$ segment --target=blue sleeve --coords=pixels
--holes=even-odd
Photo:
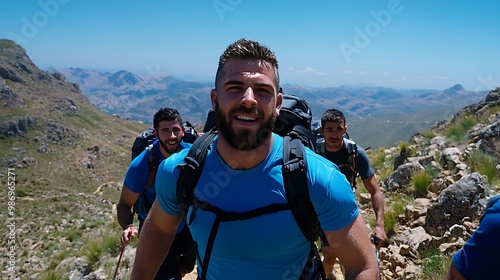
[[[311,185],[309,186],[311,199],[316,211],[323,230],[338,230],[352,223],[357,217],[359,213],[357,204],[351,187],[345,176],[341,173],[337,166],[324,158],[320,155],[310,152],[307,159],[309,176]]]
[[[358,146],[357,148],[356,169],[359,173],[361,179],[365,179],[370,177],[374,175],[376,173],[375,172],[370,162],[367,154],[365,150],[362,148]]]
[[[453,263],[462,276],[467,279],[497,279],[498,275],[498,253],[500,250],[500,226],[500,201],[497,201],[493,206],[487,209],[485,216],[480,225],[469,240],[466,243],[461,250],[456,253],[453,257]]]
[[[156,183],[157,201],[162,208],[165,212],[171,215],[179,215],[179,206],[177,200],[176,190],[177,182],[180,170],[177,165],[182,162],[184,158],[188,154],[189,149],[184,149],[179,152],[174,154],[167,158],[168,159],[163,160],[158,169],[156,177]]]
[[[124,185],[134,193],[141,193],[144,187],[147,182],[148,177],[147,175],[149,171],[149,161],[146,150],[145,150],[140,154],[132,161],[127,170],[124,181]]]

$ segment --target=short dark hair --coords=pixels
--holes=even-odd
[[[346,121],[344,114],[340,111],[332,108],[333,109],[328,109],[322,114],[321,121],[321,126],[324,127],[326,122],[330,121],[335,122],[343,122],[345,126],[347,124]]]
[[[221,77],[225,66],[227,62],[233,59],[238,59],[259,60],[264,61],[270,63],[274,68],[276,89],[279,87],[279,79],[278,62],[276,57],[274,53],[267,47],[255,41],[250,40],[242,38],[228,46],[224,52],[220,57],[217,71],[215,81],[215,87],[216,89]]]
[[[180,113],[176,109],[165,107],[163,107],[154,115],[153,124],[155,130],[159,130],[159,123],[162,121],[168,121],[177,120],[182,126],[182,119]]]

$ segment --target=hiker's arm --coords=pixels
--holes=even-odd
[[[117,205],[117,218],[120,225],[122,229],[126,229],[128,225],[133,224],[133,217],[132,208],[139,196],[139,194],[133,192],[128,188],[124,185],[123,186],[121,194],[119,201]]]
[[[133,224],[133,213],[131,209],[137,200],[140,194],[133,192],[128,188],[124,185],[123,186],[121,194],[120,199],[117,205],[117,218],[119,223],[123,230],[120,237],[120,241],[122,246],[128,245],[134,237],[138,235],[138,231]]]
[[[466,279],[462,276],[453,263],[452,263],[448,272],[444,280],[464,280]]]
[[[387,237],[384,227],[384,195],[380,188],[375,175],[373,175],[365,179],[363,179],[363,183],[365,187],[371,195],[371,200],[373,209],[375,213],[376,220],[375,227],[373,230],[372,234],[377,236],[380,241],[377,246],[379,248],[383,245]]]
[[[134,264],[131,276],[131,279],[153,279],[161,264],[167,255],[173,240],[176,234],[177,228],[181,220],[181,216],[173,216],[166,213],[156,201],[155,201],[144,223],[139,240]]]
[[[358,215],[355,221],[342,229],[333,231],[325,231],[326,236],[330,245],[342,264],[345,268],[345,279],[350,280],[354,279],[359,280],[369,280],[378,279],[378,267],[374,248],[371,243],[361,215]]]

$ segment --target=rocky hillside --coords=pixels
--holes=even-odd
[[[124,174],[130,159],[129,149],[136,134],[144,125],[106,114],[92,105],[75,84],[66,81],[62,75],[42,71],[33,64],[23,49],[11,41],[0,40],[0,144],[2,151],[0,158],[0,177],[5,187],[0,196],[3,201],[0,214],[7,224],[1,231],[2,236],[0,250],[7,258],[1,259],[2,279],[112,279],[120,251],[118,243],[119,230],[115,216],[115,204],[119,195]],[[380,252],[382,279],[440,279],[449,266],[449,256],[461,247],[478,225],[478,219],[483,212],[486,199],[499,191],[500,124],[500,88],[488,93],[480,102],[465,107],[448,120],[439,123],[430,129],[414,134],[407,142],[395,147],[368,150],[386,197],[386,227],[390,237]],[[128,279],[135,253],[135,243],[124,250],[117,279]],[[372,223],[373,217],[368,194],[360,188],[356,194],[367,225]],[[137,81],[128,76],[131,83]]]
[[[412,136],[407,147],[385,149],[384,164],[399,162],[393,165],[394,171],[382,181],[382,185],[386,194],[386,215],[395,214],[397,225],[387,231],[393,236],[380,251],[383,279],[442,279],[450,264],[450,256],[462,247],[477,227],[479,218],[484,212],[487,199],[500,193],[500,87],[488,93],[482,101],[464,108],[454,115],[452,119],[440,122],[429,130]],[[369,196],[361,195],[363,208],[369,212]]]
[[[10,257],[1,259],[2,279],[51,279],[48,274],[64,260],[94,253],[91,241],[111,231],[114,238],[110,240],[109,251],[116,251],[118,242],[113,205],[117,201],[124,174],[130,160],[130,148],[137,134],[145,125],[110,116],[95,107],[81,92],[78,85],[66,81],[64,76],[43,71],[36,67],[21,47],[9,40],[0,40],[0,150],[0,179],[4,187],[0,196],[2,202],[0,216],[8,224],[1,229],[0,249],[1,255]]]

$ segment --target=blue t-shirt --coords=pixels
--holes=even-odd
[[[281,211],[245,220],[221,222],[214,243],[208,268],[207,279],[298,279],[307,259],[311,243],[305,238],[290,211]],[[286,196],[284,192],[282,170],[283,158],[283,138],[273,133],[274,142],[271,152],[264,161],[255,167],[247,170],[233,170],[223,161],[215,150],[217,138],[213,142],[194,194],[201,200],[206,201],[225,211],[241,213],[274,203],[287,203]],[[308,171],[308,183],[310,196],[324,230],[338,230],[353,222],[358,215],[358,209],[351,187],[335,165],[306,148]],[[179,214],[179,208],[176,196],[176,186],[179,170],[177,166],[187,154],[188,150],[184,150],[164,160],[159,169],[157,179],[162,187],[158,189],[158,203],[168,214],[175,215]],[[203,260],[210,231],[215,217],[213,213],[198,209],[190,227],[194,239],[197,243],[201,260]],[[198,264],[199,273],[203,273],[200,264]]]
[[[124,180],[124,185],[134,193],[142,193],[148,180],[149,174],[149,166],[150,160],[148,154],[146,150],[145,150],[135,158],[133,160],[129,166]],[[145,198],[148,203],[152,204],[156,197],[156,191],[157,185],[155,179],[154,185],[147,188],[145,192]],[[153,143],[152,153],[153,152],[156,160],[159,163],[165,159],[160,150],[160,145],[159,140],[155,140]],[[180,143],[181,149],[190,148],[192,144],[181,142]],[[147,212],[145,213],[141,211],[138,214],[140,219],[144,220],[147,216]],[[140,204],[144,198],[141,196],[138,197]],[[179,225],[179,230],[183,229]]]
[[[466,243],[461,250],[456,253],[453,257],[453,263],[457,269],[465,279],[479,279],[483,280],[494,279],[499,279],[499,271],[497,267],[500,263],[500,199],[493,206],[487,209],[484,217],[479,226],[470,239]]]

